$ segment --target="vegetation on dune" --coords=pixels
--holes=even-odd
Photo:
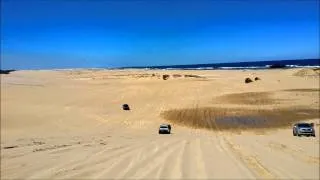
[[[165,75],[162,76],[163,80],[165,80],[169,79],[170,75],[165,74]]]
[[[192,108],[180,109],[172,109],[162,112],[161,116],[171,122],[178,124],[195,128],[201,128],[217,130],[239,130],[250,129],[273,128],[285,127],[290,126],[295,122],[309,119],[320,118],[320,112],[318,107],[290,107],[273,109],[261,108],[257,109],[256,106],[263,105],[271,105],[278,104],[285,99],[271,98],[274,92],[248,92],[244,93],[228,94],[215,98],[216,102],[224,104],[252,105],[252,109],[244,108],[240,106],[236,108],[200,107],[197,106]],[[302,93],[319,92],[319,89],[288,89],[283,92],[294,92],[292,93],[300,92]],[[290,100],[289,98],[284,100]]]
[[[277,104],[277,103],[282,100],[277,99],[273,99],[269,97],[273,94],[270,92],[248,92],[244,93],[241,93],[229,94],[218,97],[214,100],[222,101],[225,103],[235,104],[250,105],[268,105]]]
[[[262,109],[257,110],[221,108],[203,107],[204,108],[194,107],[196,108],[180,109],[173,109],[162,112],[161,115],[163,118],[173,123],[194,128],[201,128],[213,130],[224,130],[237,129],[241,130],[248,129],[271,128],[287,127],[291,125],[295,122],[300,120],[318,118],[319,116],[319,109],[297,108],[288,108],[268,110],[266,109],[260,110]]]
[[[294,92],[320,92],[320,89],[314,89],[316,88],[312,89],[289,89],[283,91]]]
[[[202,76],[196,75],[184,75],[184,77],[189,78],[204,78]]]
[[[214,98],[214,102],[230,104],[243,105],[273,105],[280,104],[283,102],[296,100],[294,99],[283,99],[275,98],[274,95],[279,92],[284,92],[291,93],[292,97],[296,98],[296,94],[298,93],[302,94],[307,95],[311,93],[316,93],[315,95],[320,92],[320,89],[288,89],[284,90],[271,92],[248,92],[240,93],[228,94],[224,95]]]
[[[179,78],[183,76],[179,74],[178,74],[173,74],[174,79],[175,78]]]

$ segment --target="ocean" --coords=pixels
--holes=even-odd
[[[179,65],[154,66],[143,66],[127,67],[115,68],[118,69],[133,69],[131,68],[138,69],[159,69],[168,70],[172,69],[183,70],[207,70],[224,69],[228,70],[229,69],[268,69],[272,67],[274,65],[278,66],[282,66],[282,68],[292,68],[313,67],[320,67],[320,59],[305,59],[301,60],[288,60],[266,61],[256,61],[244,62],[224,63],[202,64]]]

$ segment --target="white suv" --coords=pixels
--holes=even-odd
[[[315,137],[315,133],[314,124],[312,123],[296,123],[295,125],[294,123],[293,130],[293,136],[300,136],[302,135],[311,136]]]
[[[170,134],[171,132],[171,125],[169,124],[161,124],[159,130],[159,134]]]

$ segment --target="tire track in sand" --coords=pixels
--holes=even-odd
[[[270,172],[259,160],[249,154],[245,154],[241,148],[233,143],[230,139],[226,138],[224,134],[217,125],[214,120],[213,126],[217,129],[216,138],[218,138],[219,142],[219,146],[227,153],[230,158],[234,159],[236,163],[237,163],[239,168],[243,169],[243,166],[237,160],[237,159],[244,164],[246,168],[250,170],[254,175],[255,173],[256,178],[269,179],[273,179],[278,178]],[[236,156],[236,160],[234,157],[230,152],[228,149],[230,149],[232,153]]]
[[[140,175],[138,172],[135,176],[139,175],[139,177],[143,177],[145,179],[155,179],[153,178],[163,179],[172,178],[169,173],[170,172],[172,171],[172,162],[176,156],[177,153],[181,151],[181,149],[183,149],[185,145],[186,140],[178,140],[175,147],[168,149],[170,150],[165,150],[165,148],[161,149],[167,152],[162,154],[164,155],[153,157],[151,161],[150,161],[145,165],[147,168],[142,169]],[[168,171],[164,173],[163,172],[167,170],[169,170],[169,172]],[[169,168],[170,169],[165,169],[165,168]]]
[[[271,166],[274,167],[270,170],[273,170],[271,171],[278,175],[279,178],[293,179],[297,179],[298,175],[297,177],[293,172],[289,170],[289,171],[282,166],[274,165]],[[252,149],[263,154],[267,154],[271,152],[263,146],[260,145],[263,143],[255,141],[252,145]],[[271,159],[275,158],[281,161],[290,162],[290,158],[289,160],[288,157],[284,156],[278,156],[274,157],[268,157],[268,159],[271,158]],[[264,161],[266,162],[266,158]]]
[[[220,134],[216,136],[217,138],[218,143],[216,144],[216,148],[218,145],[218,148],[222,149],[222,152],[230,158],[238,168],[239,169],[247,175],[247,177],[253,177],[252,175],[254,174],[251,167],[247,165],[248,164],[242,161],[238,161],[244,156],[241,154],[235,154],[230,148],[223,137],[223,134],[218,133]]]
[[[177,179],[181,179],[182,177],[182,163],[183,155],[187,145],[188,141],[186,140],[182,140],[181,143],[181,148],[176,150],[176,153],[171,153],[167,158],[168,161],[166,162],[170,162],[170,166],[165,164],[162,167],[161,172],[160,170],[159,177],[162,179],[166,179],[168,175],[170,179],[171,178]],[[152,175],[150,171],[149,177],[151,175]]]
[[[202,178],[207,179],[204,164],[204,160],[202,156],[203,153],[200,146],[200,139],[196,138],[198,139],[194,139],[191,141],[187,141],[185,148],[184,147],[183,152],[182,159],[184,159],[184,161],[181,161],[181,166],[183,170],[182,173],[182,177],[180,178],[190,178],[188,177],[197,178]],[[197,176],[195,177],[191,177],[195,175]]]
[[[140,148],[138,148],[132,151],[121,156],[118,156],[118,158],[121,157],[121,159],[120,160],[114,159],[108,164],[107,164],[101,169],[100,173],[96,173],[94,176],[94,178],[98,178],[107,174],[112,177],[120,176],[119,175],[119,171],[117,170],[121,169],[120,172],[123,171],[127,171],[137,159],[137,158],[141,156],[141,154],[145,151],[153,150],[156,146],[154,142],[152,142],[144,146],[140,146]],[[111,174],[114,173],[116,174]]]
[[[283,144],[276,142],[271,141],[268,145],[269,147],[269,148],[282,152],[286,154],[288,154],[295,158],[297,158],[307,163],[314,164],[320,164],[320,158],[318,157],[311,156],[307,155],[304,153],[297,150],[291,148]]]
[[[69,169],[69,171],[63,173],[66,175],[67,172],[73,171],[77,170],[75,172],[66,176],[67,178],[72,177],[72,178],[87,177],[92,177],[90,176],[95,175],[99,172],[103,171],[106,167],[107,166],[111,166],[115,163],[116,163],[118,158],[121,157],[125,159],[129,156],[134,154],[142,149],[141,144],[143,143],[139,143],[130,146],[126,146],[121,152],[115,151],[107,151],[111,149],[108,149],[106,149],[95,155],[96,156],[100,155],[100,157],[96,157],[96,159],[92,159],[92,158],[88,160],[84,163],[78,164],[77,163],[75,167]],[[103,153],[107,154],[108,155],[103,155]]]
[[[111,159],[118,157],[118,156],[126,153],[131,151],[133,147],[139,147],[139,144],[131,144],[131,145],[112,148],[104,148],[92,154],[84,156],[81,156],[81,158],[77,158],[71,161],[72,162],[68,161],[66,163],[60,164],[57,165],[50,168],[46,168],[43,170],[38,170],[36,174],[35,174],[28,178],[43,178],[52,176],[52,177],[65,175],[70,172],[80,170],[85,167],[90,166],[92,159],[98,156],[100,156],[104,153],[108,152],[112,152],[110,156],[107,156]]]
[[[234,154],[236,154],[239,159],[246,164],[249,169],[258,177],[256,178],[269,179],[274,179],[278,178],[273,174],[255,157],[251,155],[247,154],[246,155],[240,147],[241,146],[236,145],[229,140],[226,140],[226,138],[222,138],[226,141],[225,142],[229,147]]]
[[[238,153],[242,151],[234,151],[234,150],[230,144],[231,144],[229,140],[228,142],[224,136],[227,135],[223,133],[218,126],[215,121],[208,121],[211,119],[209,118],[205,120],[207,120],[207,124],[209,125],[211,129],[217,129],[215,130],[217,131],[213,132],[216,140],[219,141],[215,144],[215,148],[219,150],[221,152],[228,156],[240,170],[245,173],[247,177],[251,177],[253,178],[252,174],[255,174],[253,170],[254,168],[247,163],[248,162],[242,161],[242,160],[244,156],[242,153]],[[210,113],[209,115],[207,111],[207,114],[205,114],[206,117],[210,117]]]
[[[121,156],[121,160],[119,161],[114,161],[110,166],[94,176],[94,178],[113,177],[115,177],[110,174],[114,172],[118,175],[116,176],[128,177],[133,177],[138,174],[139,176],[139,171],[146,171],[147,166],[150,164],[154,164],[153,160],[158,157],[162,157],[169,152],[165,149],[172,149],[170,152],[174,150],[175,148],[179,146],[179,142],[178,144],[177,141],[172,141],[168,143],[161,143],[160,147],[155,141],[155,147],[151,150],[149,150],[149,143],[148,145],[138,149],[138,153],[144,154],[143,159],[137,160],[138,161],[133,163],[129,163],[134,160],[132,157],[128,163],[128,156],[131,155],[134,157],[137,153],[136,151],[127,155],[125,155]],[[120,168],[121,169],[128,169],[130,168],[130,170],[126,170],[126,172],[124,173],[120,171],[120,174],[117,170]],[[131,164],[131,167],[128,167],[130,164]],[[127,166],[127,167],[123,167],[123,165]]]

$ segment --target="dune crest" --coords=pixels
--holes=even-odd
[[[307,77],[319,77],[320,75],[320,68],[303,68],[305,69],[301,69],[293,73],[294,76]]]

